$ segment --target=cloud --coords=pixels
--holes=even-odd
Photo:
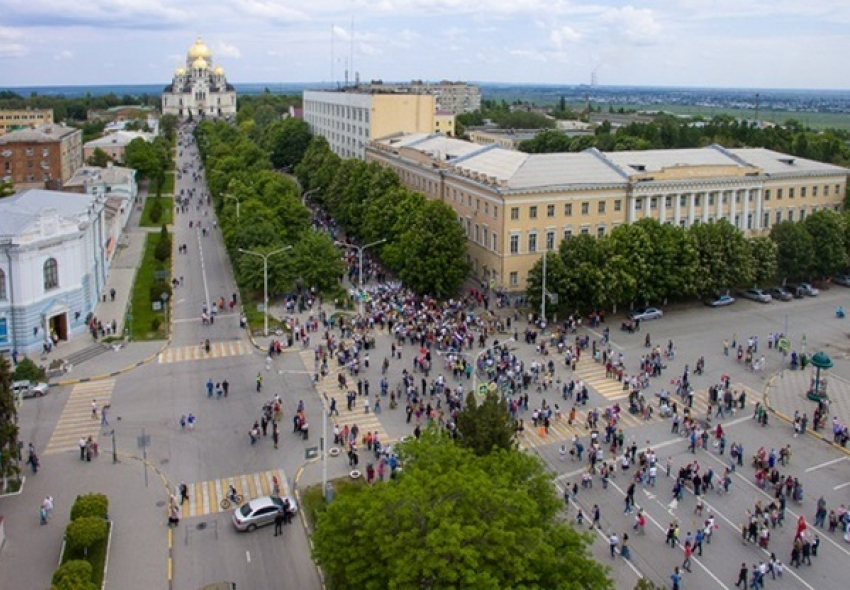
[[[236,58],[242,58],[242,53],[237,46],[221,41],[217,47],[216,54],[222,56]]]
[[[232,4],[234,11],[238,14],[246,14],[250,16],[259,18],[265,21],[271,21],[280,24],[291,24],[304,22],[310,20],[306,13],[300,10],[283,5],[280,1],[270,0],[233,0]]]
[[[72,59],[74,54],[70,51],[68,50],[64,50],[54,55],[54,59],[57,60],[65,60]]]
[[[83,26],[103,28],[132,29],[169,29],[191,21],[191,15],[181,8],[179,3],[175,6],[169,5],[169,0],[87,0],[70,8],[66,0],[29,0],[25,2],[3,2],[4,19],[7,23],[23,27],[54,27]]]
[[[656,19],[654,12],[649,9],[637,9],[629,5],[622,8],[612,8],[604,11],[600,16],[600,21],[604,24],[608,25],[614,34],[623,38],[633,44],[642,45],[649,45],[655,43],[663,28]]]
[[[550,31],[550,40],[553,46],[558,49],[562,49],[565,44],[571,44],[580,42],[583,38],[581,34],[570,26],[566,26],[566,25]]]
[[[0,41],[0,58],[17,58],[26,56],[29,52],[28,48],[21,44],[15,43],[7,43]]]

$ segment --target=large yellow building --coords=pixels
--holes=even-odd
[[[545,250],[556,250],[561,240],[580,233],[603,236],[617,226],[649,217],[684,227],[726,219],[751,236],[766,232],[779,221],[804,219],[806,215],[821,209],[840,209],[845,193],[849,169],[761,149],[728,149],[718,145],[694,149],[603,152],[593,149],[578,153],[528,154],[493,146],[483,146],[441,135],[420,133],[390,136],[370,143],[365,158],[393,168],[406,187],[445,202],[454,208],[469,240],[468,256],[476,278],[511,291],[524,291],[529,271]]]
[[[303,116],[314,134],[326,137],[333,152],[344,158],[364,159],[366,147],[372,139],[402,132],[442,133],[452,135],[454,131],[454,116],[437,110],[435,96],[428,94],[372,93],[359,91],[355,88],[336,91],[303,91]]]
[[[52,109],[0,109],[0,136],[10,131],[48,124],[54,123],[54,114]]]

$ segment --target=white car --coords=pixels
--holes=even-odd
[[[249,501],[234,510],[232,517],[232,521],[236,530],[252,532],[259,527],[273,523],[277,515],[284,511],[285,505],[284,501],[288,500],[290,513],[294,515],[299,510],[295,499],[287,496],[262,496]]]
[[[663,316],[663,311],[653,307],[646,308],[640,308],[633,311],[629,314],[630,319],[643,321],[662,318]]]
[[[15,396],[22,394],[23,398],[40,397],[46,395],[49,391],[49,386],[47,383],[39,382],[34,382],[26,380],[14,382],[12,386]]]

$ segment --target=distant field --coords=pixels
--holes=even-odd
[[[778,124],[782,124],[790,119],[794,119],[813,129],[823,129],[832,128],[850,130],[850,116],[845,114],[829,113],[814,113],[787,111],[762,110],[759,114],[760,119]],[[679,115],[701,116],[707,118],[723,114],[743,119],[753,119],[755,115],[752,109],[717,108],[677,105],[665,105],[641,106],[626,104],[601,105],[604,113],[610,105],[615,111],[623,107],[626,111],[633,110],[640,110],[663,111]],[[584,104],[567,104],[571,109],[580,110],[584,108]]]

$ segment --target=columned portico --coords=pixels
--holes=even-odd
[[[758,188],[754,188],[756,189],[751,189],[754,194],[756,206],[755,207],[755,217],[753,225],[753,229],[758,230],[762,229],[763,207],[763,203],[762,190]]]

